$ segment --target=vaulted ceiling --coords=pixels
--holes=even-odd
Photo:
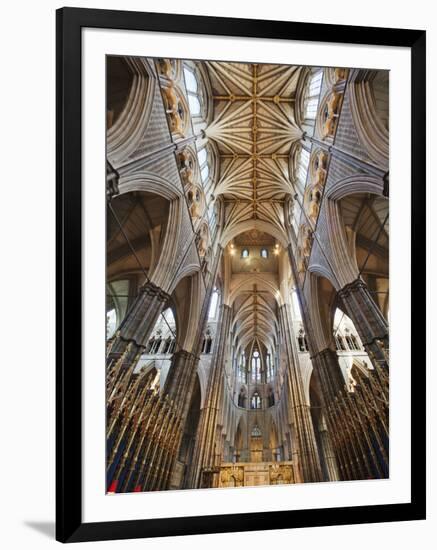
[[[236,294],[234,302],[234,333],[243,347],[251,347],[254,342],[262,342],[269,348],[277,336],[278,324],[276,316],[276,296],[279,289],[278,251],[273,250],[279,234],[285,237],[284,212],[284,200],[288,194],[293,194],[289,171],[291,146],[302,137],[302,131],[296,124],[294,112],[297,86],[302,67],[292,66],[212,62],[205,62],[213,95],[213,115],[211,123],[205,129],[206,137],[216,144],[219,154],[219,179],[213,195],[223,197],[225,204],[225,234],[233,235],[233,253],[231,262],[232,292]],[[259,247],[266,247],[269,251],[268,258],[260,258]],[[243,246],[250,247],[249,258],[243,258],[240,251]]]
[[[301,138],[302,132],[296,124],[294,114],[295,95],[301,67],[290,66],[211,62],[205,62],[213,94],[213,119],[205,131],[206,136],[216,143],[220,156],[220,177],[214,192],[215,196],[223,195],[226,207],[226,225],[228,230],[237,224],[247,221],[246,227],[269,229],[266,224],[271,226],[273,234],[285,234],[283,208],[285,195],[293,192],[289,174],[289,157],[292,144]]]

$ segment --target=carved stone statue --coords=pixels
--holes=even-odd
[[[341,101],[341,94],[336,92],[332,92],[327,101],[323,113],[323,126],[322,131],[323,137],[333,136],[334,135],[338,119],[338,115]]]

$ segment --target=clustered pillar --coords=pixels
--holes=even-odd
[[[107,354],[107,358],[108,378],[111,378],[113,370],[123,370],[132,365],[136,356],[144,351],[148,340],[158,318],[169,299],[169,295],[153,283],[149,281],[141,287],[139,293],[116,334],[114,339],[110,343]]]
[[[122,325],[108,353],[107,404],[107,492],[131,492],[164,490],[169,488],[175,463],[177,459],[196,379],[203,334],[208,316],[209,305],[222,252],[219,247],[209,280],[199,320],[199,329],[191,352],[180,348],[173,354],[168,375],[162,391],[152,379],[152,374],[146,369],[137,370],[136,366],[158,317],[169,297],[150,282],[145,285]]]
[[[189,487],[211,486],[212,476],[215,463],[216,447],[218,443],[216,439],[218,416],[223,393],[224,359],[226,355],[225,349],[231,323],[232,309],[223,303],[220,308],[219,323],[218,322],[219,331],[216,337],[209,379],[204,406],[201,413],[189,478]]]
[[[298,447],[297,452],[299,465],[304,482],[313,482],[322,481],[323,477],[319,458],[310,409],[305,398],[304,389],[299,362],[297,354],[296,345],[292,330],[290,306],[285,304],[280,307],[280,315],[281,329],[285,346],[287,352],[288,374],[288,381],[293,412],[294,427],[296,432],[296,439],[298,443]]]
[[[373,364],[378,364],[388,366],[388,356],[387,352],[389,340],[389,334],[388,325],[378,306],[373,299],[365,283],[360,278],[345,286],[338,294],[343,304],[347,314],[353,321],[362,342]]]
[[[312,357],[313,367],[319,378],[327,421],[341,480],[384,478],[388,477],[388,374],[379,365],[373,370],[365,373],[356,368],[352,372],[355,382],[354,388],[348,389],[341,371],[335,351],[328,348]]]
[[[315,344],[311,321],[300,287],[298,293],[301,302],[303,319],[309,344],[314,372],[320,383],[322,402],[328,429],[325,438],[329,436],[339,475],[342,480],[387,478],[389,474],[389,407],[388,348],[388,326],[383,316],[363,281],[359,279],[345,286],[338,294],[348,315],[354,323],[365,348],[372,362],[373,368],[363,371],[355,367],[351,372],[354,382],[353,388],[347,387],[334,349],[328,348],[318,351]],[[295,259],[290,245],[288,251],[294,276],[298,281]]]

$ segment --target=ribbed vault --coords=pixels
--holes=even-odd
[[[215,189],[215,196],[222,195],[225,201],[225,226],[229,234],[231,227],[251,221],[246,227],[259,227],[259,221],[266,222],[277,234],[285,236],[283,206],[286,195],[293,192],[289,174],[289,157],[292,144],[301,138],[302,134],[295,121],[294,108],[296,88],[301,68],[292,66],[245,64],[207,62],[206,66],[212,89],[214,116],[204,134],[217,145],[220,161],[219,180]]]

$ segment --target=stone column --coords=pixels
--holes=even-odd
[[[357,279],[340,290],[338,294],[342,301],[347,314],[352,320],[356,328],[362,342],[372,362],[388,366],[388,355],[384,352],[388,348],[389,336],[388,324],[385,319],[378,306],[373,299],[365,283],[361,279]]]
[[[327,413],[327,404],[333,400],[337,394],[345,385],[345,383],[338,360],[336,352],[328,348],[318,353],[315,343],[314,333],[308,309],[301,288],[297,286],[297,293],[300,303],[303,323],[305,328],[305,332],[311,356],[311,360],[315,375],[319,380],[322,392],[322,405],[326,415]],[[336,450],[330,442],[332,461],[330,457],[331,464],[327,466],[329,476],[335,471],[338,479],[338,472],[336,456]],[[289,258],[294,278],[298,282],[297,268],[291,244],[288,247]],[[324,434],[321,434],[322,446],[324,442]],[[326,454],[325,461],[328,462]],[[330,434],[326,434],[329,438]]]
[[[217,443],[216,439],[219,407],[220,408],[223,396],[223,379],[224,361],[226,354],[226,345],[229,334],[232,315],[232,309],[223,303],[220,307],[220,313],[218,325],[218,329],[215,340],[213,356],[211,362],[209,377],[205,399],[205,403],[200,416],[192,462],[190,466],[190,474],[188,479],[189,487],[196,488],[201,486],[203,470],[213,468],[215,464],[215,447]]]
[[[375,476],[375,470],[378,477],[383,477],[383,473],[378,470],[378,461],[371,435],[372,428],[366,420],[366,413],[365,408],[367,403],[357,401],[358,392],[350,393],[347,388],[338,362],[337,353],[328,348],[312,357],[313,367],[319,378],[325,412],[329,431],[326,435],[330,437],[338,468],[338,475],[343,480],[367,479]]]
[[[172,355],[170,368],[163,388],[163,392],[169,399],[174,401],[181,418],[186,419],[189,409],[194,388],[195,378],[199,358],[192,353],[185,350],[179,350]]]
[[[134,348],[141,351],[146,347],[148,339],[162,310],[169,299],[169,295],[153,283],[149,281],[140,288],[139,293],[122,322],[108,353],[108,362],[119,357],[126,349],[129,343],[132,343]]]
[[[322,451],[326,466],[329,481],[336,481],[340,480],[338,472],[337,462],[329,433],[326,425],[322,425],[319,431],[321,442]]]
[[[320,383],[321,397],[329,428],[329,432],[334,437],[333,446],[333,453],[336,459],[337,471],[339,477],[344,480],[354,479],[355,475],[350,465],[353,460],[353,454],[349,448],[342,445],[337,433],[338,427],[337,420],[333,413],[333,408],[340,393],[345,391],[345,381],[338,361],[338,357],[335,351],[330,348],[326,348],[315,355],[311,357],[314,372]]]
[[[301,288],[299,285],[299,278],[295,259],[291,244],[289,244],[287,249],[290,261],[291,268],[294,279],[296,283],[296,291],[299,302],[300,307],[302,316],[302,320],[304,327],[310,353],[315,353],[315,342],[314,333],[308,308]]]
[[[147,468],[151,473],[145,476],[142,490],[168,490],[175,463],[177,459],[194,388],[195,378],[197,370],[197,357],[185,350],[178,350],[172,356],[169,372],[162,390],[161,401],[163,409],[167,406],[173,419],[171,423],[166,423],[166,419],[158,417],[158,422],[164,425],[154,443],[154,452],[147,464]]]
[[[315,355],[311,357],[313,367],[319,379],[323,398],[326,404],[332,402],[341,390],[342,391],[345,387],[345,381],[338,360],[336,352],[330,348],[326,348]]]
[[[181,437],[185,425],[195,385],[197,372],[201,351],[204,332],[207,324],[209,308],[218,270],[222,256],[223,249],[218,245],[211,271],[199,320],[199,327],[191,353],[185,350],[181,350],[174,354],[172,358],[172,363],[163,390],[163,394],[173,401],[178,410],[178,416],[180,420],[181,432]],[[177,449],[176,458],[179,452],[180,438],[176,445]],[[191,461],[190,468],[193,463],[193,459]],[[192,455],[195,456],[195,449]]]
[[[320,463],[310,408],[306,402],[304,389],[294,335],[291,320],[291,313],[289,304],[285,304],[279,308],[280,315],[281,329],[284,341],[287,358],[288,377],[288,382],[293,411],[293,416],[296,435],[298,459],[300,466],[303,479],[304,482],[312,482],[323,481],[323,476]]]
[[[146,346],[149,337],[159,316],[168,300],[169,296],[153,283],[149,282],[142,286],[137,297],[128,312],[107,351],[106,371],[107,404],[110,408],[113,399],[127,391],[135,368]]]

